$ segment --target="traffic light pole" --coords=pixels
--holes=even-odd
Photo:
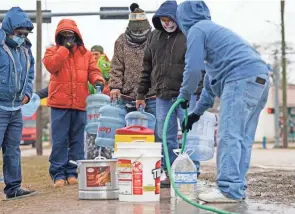
[[[273,72],[274,90],[274,115],[275,133],[274,144],[274,148],[280,148],[280,116],[279,97],[279,84],[280,78],[279,71],[280,71],[278,63],[278,50],[275,50],[274,57],[274,63],[275,61]]]

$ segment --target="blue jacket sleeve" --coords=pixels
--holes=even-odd
[[[30,49],[29,48],[30,64],[31,62],[30,68],[28,72],[28,76],[27,85],[25,93],[26,97],[27,95],[29,99],[31,99],[33,92],[33,85],[35,69],[35,62],[34,58]]]
[[[189,32],[187,38],[187,49],[185,57],[185,70],[183,75],[183,79],[182,86],[180,90],[180,93],[179,98],[182,98],[186,100],[190,100],[192,94],[195,93],[202,78],[202,72],[200,71],[204,70],[205,48],[204,50],[205,40],[205,34],[203,31],[196,27],[192,27]]]
[[[195,110],[194,108],[194,113],[198,115],[202,115],[207,109],[212,108],[214,104],[215,96],[213,92],[212,91],[210,84],[210,80],[208,74],[206,74],[204,80],[204,87],[202,91],[201,96],[198,102],[197,103]]]

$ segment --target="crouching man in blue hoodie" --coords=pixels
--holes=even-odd
[[[12,7],[7,13],[3,20],[1,29],[0,30],[0,145],[3,155],[3,171],[5,186],[4,192],[7,199],[15,199],[36,194],[36,192],[31,190],[25,190],[21,189],[22,176],[21,170],[20,145],[23,123],[22,119],[21,106],[29,102],[33,92],[34,66],[34,59],[31,52],[31,44],[27,38],[27,36],[34,28],[32,23],[28,16],[18,7]]]
[[[210,192],[199,194],[199,199],[208,202],[237,202],[246,198],[245,191],[247,187],[246,180],[246,175],[249,167],[252,147],[259,117],[261,111],[264,107],[267,100],[269,88],[269,72],[266,64],[252,46],[239,36],[230,30],[215,23],[211,19],[209,10],[203,1],[186,1],[179,5],[177,12],[177,16],[178,22],[187,39],[187,50],[185,60],[185,71],[179,98],[183,98],[188,103],[192,93],[196,91],[198,84],[201,79],[201,70],[205,59],[206,66],[206,72],[202,94],[193,112],[189,115],[188,124],[183,126],[184,131],[191,129],[193,123],[198,121],[201,115],[209,108],[213,106],[215,96],[219,97],[221,101],[220,106],[220,116],[217,147],[217,188]]]

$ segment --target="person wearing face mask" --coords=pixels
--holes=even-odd
[[[119,99],[120,106],[128,112],[136,111],[135,104],[137,88],[140,74],[143,68],[142,63],[144,55],[144,49],[147,43],[147,39],[151,32],[151,27],[143,10],[139,8],[138,4],[134,3],[130,7],[131,11],[129,18],[128,26],[125,32],[119,36],[115,43],[114,51],[114,55],[111,62],[110,78],[109,83],[111,90],[110,96],[112,101]],[[154,115],[156,115],[156,103],[154,87],[147,91],[145,111]],[[155,138],[158,140],[157,133]]]
[[[46,50],[43,60],[45,67],[51,75],[48,92],[48,104],[51,108],[52,151],[49,159],[50,163],[49,171],[55,187],[63,187],[66,183],[70,185],[77,184],[77,167],[70,164],[69,160],[84,160],[84,133],[86,121],[86,114],[85,110],[86,104],[86,99],[89,94],[88,85],[88,80],[94,87],[98,85],[102,86],[104,82],[102,75],[96,64],[91,52],[86,49],[81,35],[76,23],[70,19],[62,19],[59,23],[56,30],[55,39],[56,44]]]
[[[3,157],[3,172],[5,185],[4,192],[7,200],[21,198],[34,195],[38,192],[31,190],[25,190],[21,188],[22,176],[21,168],[20,145],[21,140],[23,123],[22,118],[21,106],[29,102],[33,92],[34,67],[35,63],[32,54],[30,41],[27,39],[28,33],[31,33],[34,27],[27,14],[20,7],[13,7],[6,14],[2,22],[2,27],[0,30],[0,149],[2,149]]]
[[[186,40],[184,35],[179,29],[176,18],[177,5],[176,1],[165,1],[160,7],[155,14],[152,19],[155,29],[150,36],[146,46],[143,61],[144,67],[142,71],[137,91],[137,99],[136,103],[137,109],[140,105],[145,106],[146,104],[145,98],[150,88],[155,86],[156,96],[156,115],[158,126],[157,132],[162,139],[164,122],[168,112],[171,107],[176,100],[180,89],[183,76],[186,48]],[[167,132],[167,140],[170,163],[171,165],[176,158],[176,154],[172,151],[179,148],[177,137],[178,129],[178,120],[182,121],[184,117],[184,113],[180,107],[172,115],[169,124],[169,128]],[[170,183],[167,172],[166,175],[166,179],[161,182],[161,187],[169,187]],[[162,159],[162,166],[165,172],[167,168],[164,159]],[[195,163],[199,172],[199,162],[195,162]]]

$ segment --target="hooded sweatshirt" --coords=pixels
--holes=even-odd
[[[176,13],[177,9],[177,5],[176,1],[167,1],[162,4],[153,17],[152,20],[155,29],[149,38],[145,49],[143,62],[144,68],[141,74],[140,80],[137,92],[137,100],[143,100],[150,87],[155,87],[157,97],[165,100],[169,100],[178,96],[182,81],[185,61],[186,43],[185,37],[178,27],[175,32],[169,33],[164,30],[159,17],[168,17],[177,24]]]
[[[27,38],[19,48],[16,42],[8,37],[8,35],[13,35],[14,30],[17,28],[24,28],[31,30],[34,28],[32,23],[28,16],[21,8],[17,7],[12,7],[7,13],[4,18],[2,22],[2,27],[0,30],[0,109],[8,111],[15,111],[20,109],[22,101],[26,95],[30,99],[32,95],[33,90],[34,70],[34,66],[35,62],[31,52],[31,44]]]
[[[51,74],[49,89],[48,106],[58,108],[82,110],[85,110],[86,104],[86,99],[89,94],[88,85],[88,81],[93,85],[99,82],[105,83],[104,82],[101,72],[97,67],[93,55],[84,46],[83,40],[79,30],[75,22],[69,19],[63,19],[58,24],[55,35],[56,45],[47,49],[44,56],[43,61],[46,68]],[[62,45],[60,34],[58,34],[64,30],[70,30],[76,33],[76,44],[71,51],[64,47]]]
[[[179,5],[177,12],[177,18],[180,26],[187,38],[187,49],[185,70],[180,97],[189,100],[191,95],[195,90],[201,78],[201,71],[205,59],[205,69],[207,73],[204,82],[204,92],[197,106],[195,113],[202,114],[206,108],[213,105],[214,96],[221,97],[224,84],[231,81],[243,79],[261,74],[268,74],[268,67],[253,47],[246,41],[238,35],[230,30],[211,21],[209,9],[203,1],[186,1]]]

